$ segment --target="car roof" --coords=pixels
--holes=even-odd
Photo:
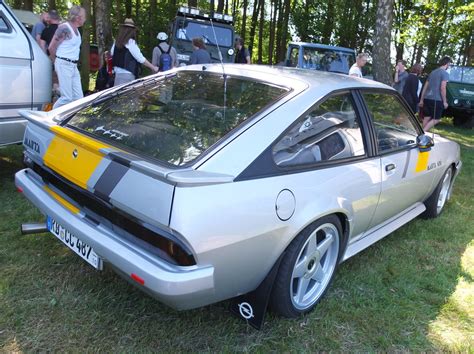
[[[234,75],[267,82],[267,83],[297,91],[309,90],[314,97],[322,97],[336,90],[357,88],[388,89],[395,90],[389,86],[372,80],[354,77],[344,74],[312,70],[294,68],[281,66],[229,64],[223,65],[219,64],[191,65],[177,69],[180,71],[190,71],[203,70],[215,73],[221,73],[224,71],[228,75]]]
[[[313,48],[318,48],[322,49],[335,50],[347,52],[350,52],[351,54],[355,54],[355,50],[350,48],[345,47],[335,46],[317,43],[303,42],[290,42],[289,45],[297,46],[301,46]]]

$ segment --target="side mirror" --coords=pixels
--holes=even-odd
[[[423,135],[419,135],[416,140],[417,141],[417,145],[420,151],[423,152],[430,151],[432,146],[434,146],[434,141],[432,138],[425,134],[421,134]]]

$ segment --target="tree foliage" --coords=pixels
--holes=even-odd
[[[353,48],[358,52],[367,52],[371,56],[375,68],[391,69],[396,59],[405,59],[411,65],[418,61],[427,65],[430,70],[443,55],[451,55],[458,64],[471,64],[473,52],[474,3],[467,0],[393,0],[393,10],[389,13],[376,11],[381,0],[330,0],[190,0],[184,3],[173,0],[73,0],[72,3],[91,7],[91,17],[88,37],[90,43],[97,43],[101,54],[110,46],[119,25],[126,18],[132,18],[139,27],[138,43],[146,57],[150,59],[153,48],[156,44],[156,34],[160,31],[169,31],[169,25],[174,16],[179,5],[190,5],[209,10],[213,9],[231,14],[235,17],[236,33],[243,38],[250,51],[253,63],[278,64],[284,60],[287,45],[290,40],[297,40],[335,45]],[[62,0],[9,0],[11,7],[33,10],[38,13],[55,7],[65,19],[70,1]],[[376,40],[376,21],[386,22],[388,17],[393,18],[393,28],[385,34],[390,46],[377,57]]]

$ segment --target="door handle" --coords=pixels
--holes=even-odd
[[[385,170],[388,172],[394,170],[396,168],[395,164],[391,163],[386,165],[385,166]]]

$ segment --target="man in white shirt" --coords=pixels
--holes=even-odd
[[[361,68],[366,65],[368,58],[367,54],[365,53],[360,53],[357,55],[356,62],[352,66],[349,71],[349,76],[353,76],[361,78],[363,77],[362,73]]]
[[[75,5],[69,10],[68,19],[67,21],[59,25],[49,46],[50,57],[54,63],[59,83],[59,87],[61,95],[52,108],[57,108],[78,99],[83,97],[80,74],[78,70],[77,65],[79,58],[81,42],[81,36],[78,29],[86,22],[86,14],[85,9],[80,6]]]

